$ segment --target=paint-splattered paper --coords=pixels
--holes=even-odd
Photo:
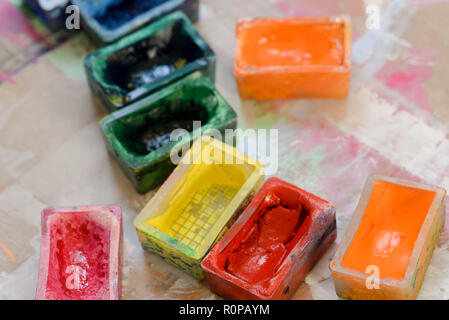
[[[201,0],[198,31],[217,53],[217,88],[238,113],[240,127],[279,128],[279,169],[277,176],[332,202],[337,210],[338,244],[357,203],[367,176],[372,173],[379,173],[449,188],[449,114],[448,109],[449,55],[447,32],[448,0],[404,0],[378,1],[347,0],[335,1],[323,0],[307,1],[287,0],[227,1]],[[20,0],[0,0],[0,223],[0,298],[34,298],[37,279],[40,236],[39,213],[44,207],[94,203],[114,203],[123,207],[124,247],[123,288],[122,299],[151,298],[168,299],[219,298],[207,289],[207,284],[196,280],[154,255],[143,253],[132,223],[134,218],[155,192],[139,196],[104,147],[97,121],[106,114],[90,93],[82,66],[81,58],[94,47],[83,34],[74,34],[71,39],[64,42],[28,18],[29,10],[23,10]],[[306,100],[258,102],[240,100],[232,73],[235,42],[234,27],[237,19],[254,16],[325,16],[345,13],[352,19],[353,51],[350,96],[345,100]],[[431,261],[418,299],[449,299],[449,225],[443,233]],[[328,266],[336,248],[335,244],[320,260],[293,297],[297,299],[337,299]],[[380,4],[380,29],[367,29],[365,8],[370,4]]]

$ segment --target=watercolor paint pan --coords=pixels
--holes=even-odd
[[[81,21],[83,29],[96,44],[102,46],[116,41],[125,36],[166,15],[179,10],[185,13],[194,24],[198,20],[199,0],[97,0],[93,1],[89,0],[72,0],[72,3],[80,8]]]
[[[98,96],[108,111],[112,112],[136,101],[194,72],[198,71],[214,83],[215,77],[215,66],[216,56],[207,44],[196,31],[193,25],[183,13],[179,11],[168,15],[111,45],[103,48],[85,57],[84,62],[89,84],[94,94]]]
[[[368,179],[357,207],[346,232],[329,267],[333,277],[337,294],[341,297],[355,299],[416,299],[422,283],[440,234],[444,226],[446,190],[438,187],[405,180],[378,175],[372,175]]]
[[[351,52],[351,31],[349,18],[342,16],[337,17],[313,18],[293,18],[277,19],[271,18],[247,19],[238,21],[236,29],[237,45],[234,67],[234,73],[241,99],[255,99],[260,100],[283,99],[312,98],[342,98],[348,95],[350,80]]]
[[[315,196],[295,186],[276,178],[269,178],[233,226],[211,250],[201,264],[208,280],[211,290],[225,298],[243,300],[251,299],[272,300],[286,299],[292,296],[300,284],[318,260],[334,241],[336,237],[336,222],[335,209],[330,203]]]
[[[261,187],[264,179],[264,165],[240,152],[233,147],[211,137],[203,136],[195,141],[190,149],[182,159],[178,166],[136,218],[134,223],[143,248],[149,252],[157,254],[167,261],[195,277],[201,279],[204,275],[200,265],[201,261],[213,245],[228,229]]]
[[[235,129],[237,124],[237,116],[235,112],[217,91],[212,83],[206,79],[193,74],[122,110],[117,111],[105,117],[100,123],[107,148],[111,154],[117,161],[138,192],[143,193],[161,185],[171,173],[175,167],[170,157],[171,153],[190,144],[203,133],[209,130],[217,130],[223,134],[226,129]],[[182,129],[189,133],[175,141],[170,140],[171,133],[177,129]]]
[[[49,28],[53,31],[57,31],[61,29],[65,26],[65,21],[66,15],[65,11],[68,4],[69,6],[69,0],[25,0],[30,7]]]
[[[42,211],[42,232],[39,275],[36,296],[36,300],[120,300],[121,281],[122,241],[122,216],[121,207],[114,205],[106,205],[104,206],[89,206],[54,208],[47,208]]]

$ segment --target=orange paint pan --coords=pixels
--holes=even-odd
[[[237,48],[234,69],[234,73],[241,98],[262,100],[304,98],[310,97],[323,98],[342,98],[348,95],[350,80],[351,46],[350,19],[343,16],[337,17],[313,18],[294,18],[278,19],[268,18],[240,20],[237,24],[236,32],[237,38]]]
[[[418,293],[438,239],[444,225],[446,191],[439,187],[378,175],[372,175],[368,180],[354,215],[338,249],[330,265],[330,269],[333,276],[337,294],[341,297],[355,299],[415,299]]]

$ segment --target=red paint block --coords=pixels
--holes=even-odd
[[[296,289],[320,257],[334,241],[336,237],[336,226],[335,209],[330,203],[315,196],[297,187],[276,178],[269,178],[262,188],[232,227],[214,247],[203,261],[202,265],[212,290],[223,297],[231,299],[252,299],[275,300],[288,298],[295,293]]]
[[[122,218],[121,207],[114,205],[98,206],[51,208],[44,209],[42,213],[42,231],[40,265],[38,283],[36,295],[36,300],[116,300],[120,299],[121,269],[122,228]]]

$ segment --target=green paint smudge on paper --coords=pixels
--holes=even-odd
[[[78,34],[69,41],[46,55],[50,62],[62,72],[71,80],[79,80],[86,81],[86,76],[82,59],[87,53],[93,49],[93,46],[84,34]]]

